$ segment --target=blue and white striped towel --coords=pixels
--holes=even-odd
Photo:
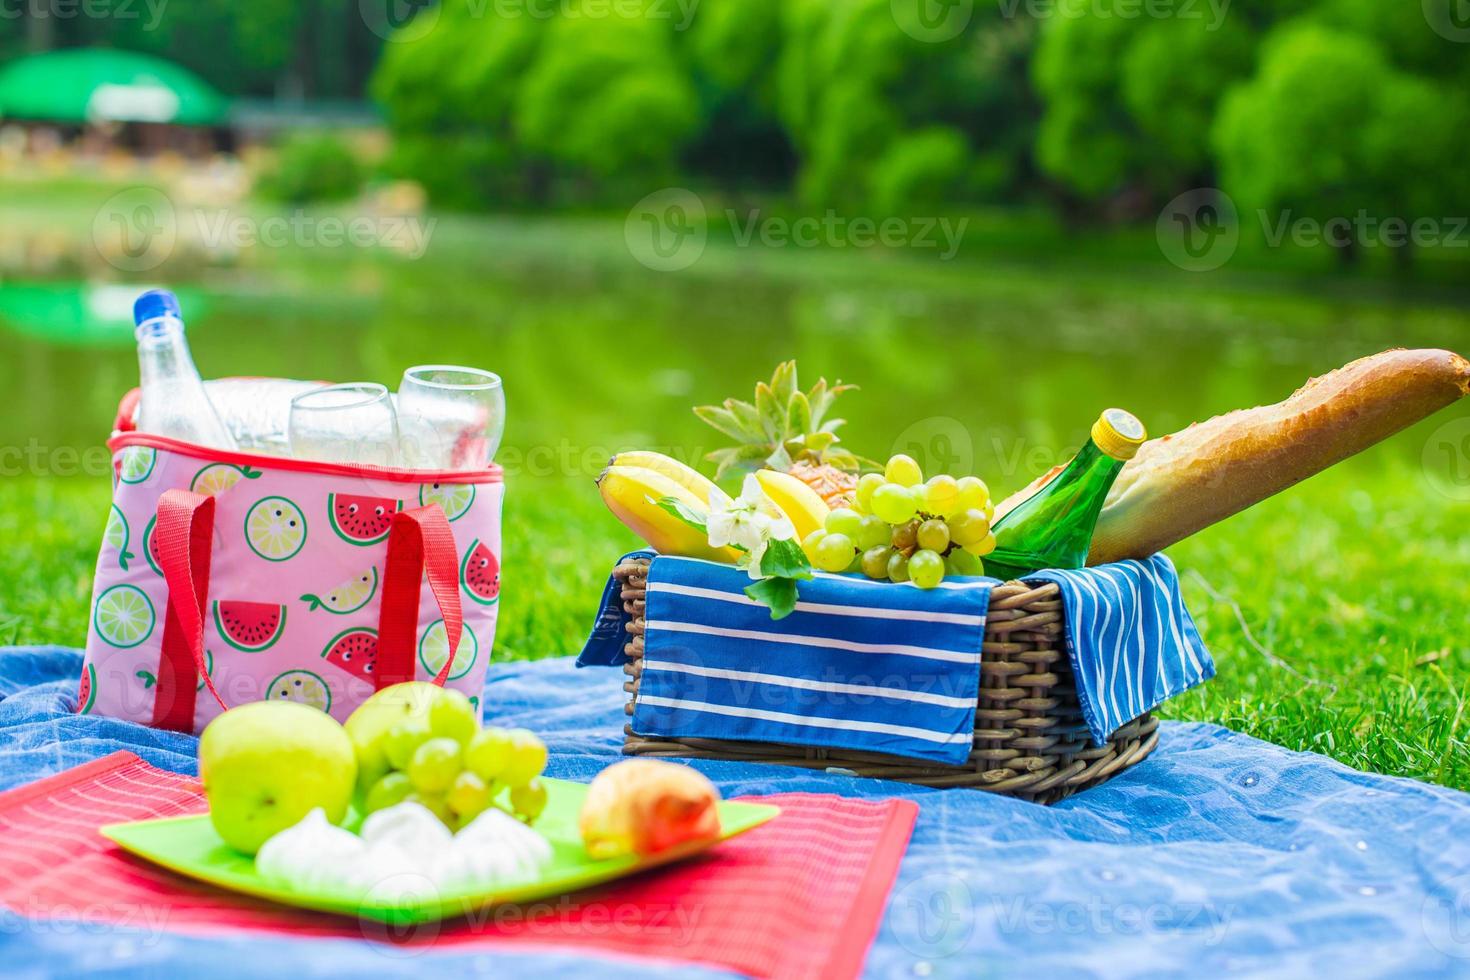
[[[632,728],[653,737],[699,737],[858,749],[947,764],[962,764],[968,756],[978,691],[980,653],[992,579],[950,580],[931,592],[848,576],[823,575],[800,585],[798,610],[780,622],[742,594],[749,577],[730,566],[663,556],[651,566],[644,667]],[[1029,579],[1057,582],[1065,604],[1068,653],[1086,723],[1097,742],[1144,711],[1214,675],[1214,665],[1179,594],[1177,575],[1166,557],[1081,570],[1040,572]],[[580,666],[622,664],[626,620],[616,586],[610,581],[596,625],[578,661]]]
[[[1173,696],[1215,676],[1215,666],[1182,599],[1177,573],[1168,558],[1160,553],[1143,562],[1132,560],[1078,570],[1045,570],[1026,577],[1028,582],[1054,582],[1060,587],[1064,601],[1066,644],[1084,717],[1095,742],[1100,743],[1122,725]]]
[[[801,584],[795,613],[773,622],[769,608],[744,596],[750,577],[732,566],[684,558],[660,557],[650,568],[643,667],[632,727],[636,733],[670,737],[695,737],[833,747],[897,755],[951,765],[963,764],[971,751],[984,629],[992,581],[980,579],[948,582],[932,591],[875,582],[862,577],[823,574]]]

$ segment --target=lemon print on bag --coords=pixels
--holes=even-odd
[[[138,484],[143,482],[151,475],[156,464],[157,454],[153,448],[144,446],[131,446],[124,449],[122,453],[119,475],[121,482],[128,484]]]
[[[243,479],[255,479],[261,476],[261,471],[226,463],[213,463],[205,466],[196,473],[191,482],[190,491],[208,496],[216,496],[232,488]]]
[[[105,549],[116,554],[119,567],[124,571],[128,570],[128,561],[135,556],[127,550],[131,535],[130,529],[125,517],[117,505],[113,503],[104,534],[103,544]]]
[[[270,496],[257,501],[246,514],[244,527],[247,543],[257,555],[269,561],[285,561],[295,556],[304,547],[307,531],[306,519],[300,508],[289,499],[278,496]]]
[[[320,608],[334,614],[343,615],[358,611],[368,604],[376,593],[378,585],[378,572],[376,567],[371,567],[365,571],[342,582],[321,595],[310,593],[302,595],[300,599],[308,604],[308,609],[313,611]]]
[[[321,677],[313,672],[302,670],[292,670],[281,674],[272,681],[267,690],[266,695],[267,700],[280,701],[293,701],[314,707],[325,712],[330,709],[332,699],[330,691]]]
[[[476,497],[476,488],[474,484],[462,484],[432,483],[421,487],[419,493],[419,501],[421,505],[438,504],[444,512],[448,521],[453,522],[468,512]]]
[[[152,602],[143,591],[134,586],[125,584],[111,587],[98,596],[94,613],[94,625],[99,637],[114,648],[129,648],[137,646],[150,636],[156,624],[156,615]]]
[[[420,662],[432,677],[437,676],[449,655],[447,631],[442,618],[429,626],[420,641],[419,650]],[[478,641],[470,627],[466,623],[463,627],[461,642],[455,655],[454,664],[447,677],[451,680],[463,677],[472,668],[478,657]]]

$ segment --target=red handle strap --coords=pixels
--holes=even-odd
[[[459,570],[457,548],[446,517],[437,503],[396,513],[390,527],[382,591],[375,684],[377,690],[414,678],[421,585],[426,575],[445,627],[448,641],[448,657],[432,682],[441,686],[446,682],[462,638],[463,619],[459,593]]]
[[[193,730],[198,680],[223,709],[228,709],[207,672],[204,654],[204,629],[215,510],[215,498],[175,488],[160,495],[154,534],[158,560],[169,594],[156,688],[153,725],[160,728],[187,732]],[[375,689],[414,679],[420,588],[426,574],[445,626],[450,654],[432,683],[445,684],[462,637],[463,621],[459,595],[457,547],[442,508],[435,504],[395,514],[390,528],[384,574]]]
[[[225,707],[206,669],[204,654],[204,608],[208,593],[215,508],[214,498],[179,489],[166,490],[159,499],[154,536],[159,566],[169,590],[156,687],[153,726],[187,733],[193,729],[197,682],[201,677],[213,698]]]

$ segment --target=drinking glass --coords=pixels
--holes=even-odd
[[[405,464],[413,468],[456,471],[482,469],[492,461],[502,439],[505,420],[505,399],[500,377],[492,372],[454,365],[422,365],[406,369],[396,397],[402,434],[400,448]]]
[[[317,388],[291,398],[288,429],[292,455],[297,458],[322,462],[383,466],[397,466],[399,437],[395,410],[386,387],[375,383],[346,383]]]

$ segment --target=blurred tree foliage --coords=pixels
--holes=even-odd
[[[261,97],[361,98],[384,40],[365,23],[359,0],[91,0],[15,0],[5,4],[0,21],[0,61],[34,51],[77,46],[117,47],[154,53],[187,66],[228,94]]]
[[[1255,0],[1169,6],[1176,16],[1148,16],[1109,0],[1061,0],[1043,17],[1024,4],[976,4],[965,29],[938,40],[899,26],[891,0],[703,0],[694,9],[650,1],[632,18],[597,0],[566,0],[538,17],[498,15],[499,8],[470,0],[442,0],[440,26],[422,39],[388,45],[373,88],[396,131],[399,167],[425,181],[438,200],[474,207],[618,200],[680,180],[723,187],[731,193],[788,192],[800,207],[872,214],[927,213],[983,202],[1059,201],[1076,216],[1146,216],[1182,190],[1220,183],[1243,207],[1285,209],[1321,220],[1366,208],[1380,216],[1453,215],[1470,205],[1452,168],[1467,156],[1470,57],[1415,10],[1377,0]],[[1456,0],[1427,0],[1449,12]]]

